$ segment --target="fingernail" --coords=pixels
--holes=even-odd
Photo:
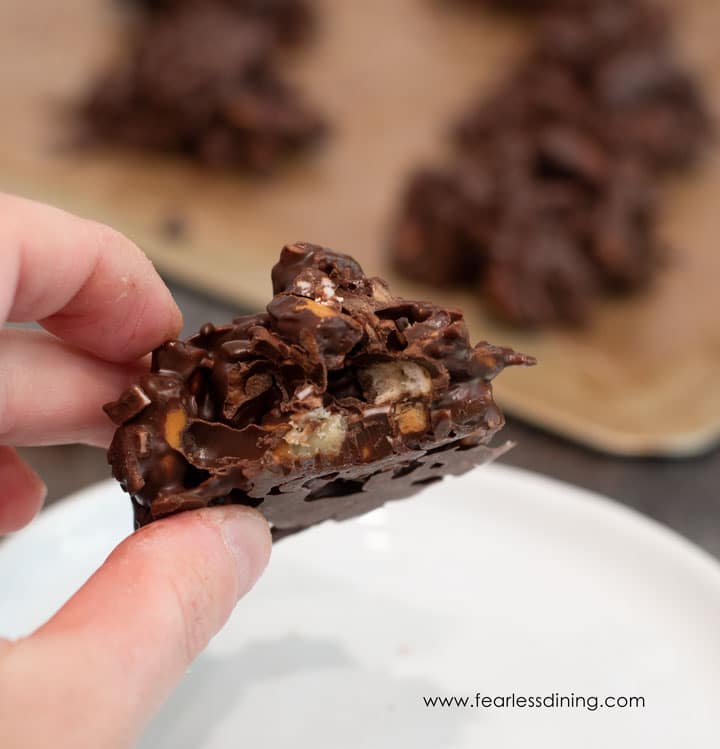
[[[230,506],[212,509],[212,519],[219,526],[226,546],[235,560],[238,571],[239,588],[238,597],[244,595],[254,584],[267,565],[271,544],[268,522],[254,509],[242,506]]]

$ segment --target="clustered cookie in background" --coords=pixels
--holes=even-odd
[[[202,162],[219,167],[238,167],[260,172],[272,171],[288,154],[312,146],[327,130],[323,119],[277,71],[276,50],[282,43],[298,43],[307,36],[312,24],[312,15],[302,0],[280,0],[276,2],[171,0],[139,2],[152,11],[131,28],[128,53],[116,68],[99,79],[82,107],[91,140],[186,154]]]
[[[315,19],[312,9],[305,0],[127,0],[154,13],[166,13],[183,7],[216,5],[237,13],[265,24],[282,44],[294,44],[306,40],[313,27]]]
[[[659,175],[691,163],[710,133],[709,119],[695,81],[675,58],[667,12],[649,0],[453,0],[522,14],[534,23],[532,46],[490,94],[477,97],[452,129],[455,156],[442,165],[422,167],[409,177],[388,245],[394,269],[414,281],[474,288],[487,309],[500,319],[521,326],[584,322],[599,297],[641,289],[651,281],[667,255],[659,234],[654,189]],[[282,77],[278,49],[307,44],[316,20],[309,0],[125,0],[138,11],[139,22],[130,26],[130,43],[123,62],[97,82],[82,108],[91,140],[183,154],[208,165],[266,173],[278,168],[291,154],[307,150],[328,132],[324,118]]]
[[[456,155],[452,164],[419,170],[409,181],[391,243],[395,267],[406,276],[422,282],[471,285],[495,315],[513,324],[532,325],[585,320],[599,295],[643,287],[663,262],[663,246],[658,237],[653,187],[657,177],[668,170],[689,165],[710,133],[709,120],[694,81],[675,60],[665,11],[642,0],[548,0],[541,2],[486,0],[485,6],[538,11],[532,48],[491,95],[473,103],[453,131]]]

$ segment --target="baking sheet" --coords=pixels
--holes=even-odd
[[[116,54],[123,21],[117,6],[108,0],[37,0],[0,2],[0,188],[35,197],[112,224],[135,239],[163,272],[235,302],[242,308],[261,308],[270,296],[269,270],[284,243],[305,239],[356,255],[368,273],[387,276],[396,292],[464,306],[473,336],[535,353],[541,364],[534,370],[509,370],[497,382],[498,399],[507,411],[596,448],[624,455],[690,455],[707,449],[720,438],[720,254],[717,247],[720,224],[720,150],[714,145],[698,170],[660,185],[664,209],[663,237],[675,250],[672,261],[651,290],[634,298],[602,303],[587,330],[522,333],[485,318],[472,295],[411,284],[392,276],[385,259],[386,234],[408,171],[420,164],[442,161],[446,127],[475,91],[490,87],[523,49],[527,30],[516,22],[430,0],[316,0],[322,23],[310,47],[286,54],[285,70],[331,119],[334,134],[324,147],[268,179],[210,172],[177,159],[106,150],[80,153],[67,148],[68,109],[97,69]],[[676,32],[682,57],[701,76],[715,112],[720,111],[720,4],[713,0],[687,0],[676,4]],[[188,228],[182,239],[170,239],[162,227],[173,217],[182,217]]]

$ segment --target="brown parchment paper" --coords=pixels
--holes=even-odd
[[[268,179],[209,172],[178,159],[109,151],[80,152],[68,148],[68,111],[96,70],[118,52],[124,16],[110,0],[2,0],[0,7],[0,188],[38,198],[109,223],[136,239],[161,270],[178,279],[237,302],[240,307],[261,308],[270,297],[269,271],[283,243],[310,240],[356,255],[369,273],[386,276],[397,292],[464,306],[473,335],[536,354],[541,364],[534,370],[507,371],[498,381],[497,396],[507,411],[596,448],[620,454],[687,455],[702,451],[720,437],[720,151],[714,146],[696,172],[660,184],[664,210],[663,236],[675,251],[670,265],[650,291],[631,299],[603,303],[587,330],[522,334],[485,318],[472,295],[408,284],[388,271],[385,256],[387,230],[407,173],[417,165],[443,159],[445,129],[473,93],[489,87],[522,51],[527,31],[522,24],[431,0],[316,0],[322,24],[309,48],[286,54],[285,70],[331,119],[334,133],[325,146]],[[678,0],[675,4],[677,37],[681,56],[701,76],[716,114],[720,107],[720,4],[715,0]],[[189,226],[185,238],[170,241],[160,227],[171,216],[182,216]]]

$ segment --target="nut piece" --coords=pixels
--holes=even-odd
[[[166,417],[165,426],[165,439],[169,446],[177,450],[181,449],[182,441],[182,435],[187,425],[187,417],[185,413],[182,409],[176,409],[168,412]]]
[[[357,374],[366,399],[371,403],[377,405],[396,402],[405,398],[416,398],[431,395],[431,377],[425,369],[413,361],[389,361],[375,363],[363,369]]]
[[[143,459],[149,457],[151,453],[150,444],[150,435],[148,430],[146,427],[138,426],[132,431],[135,441],[135,449],[136,447],[138,457]]]
[[[326,305],[313,300],[303,298],[299,298],[296,305],[297,309],[300,310],[306,309],[318,318],[325,318],[337,316],[338,313]]]
[[[345,439],[347,424],[346,417],[340,414],[335,414],[322,407],[308,412],[292,422],[292,428],[283,437],[293,455],[300,458],[306,458],[321,454],[331,456],[339,453]]]
[[[421,403],[414,402],[399,404],[395,410],[395,418],[397,426],[401,434],[405,435],[422,433],[426,431],[428,427],[428,421],[426,407]]]

